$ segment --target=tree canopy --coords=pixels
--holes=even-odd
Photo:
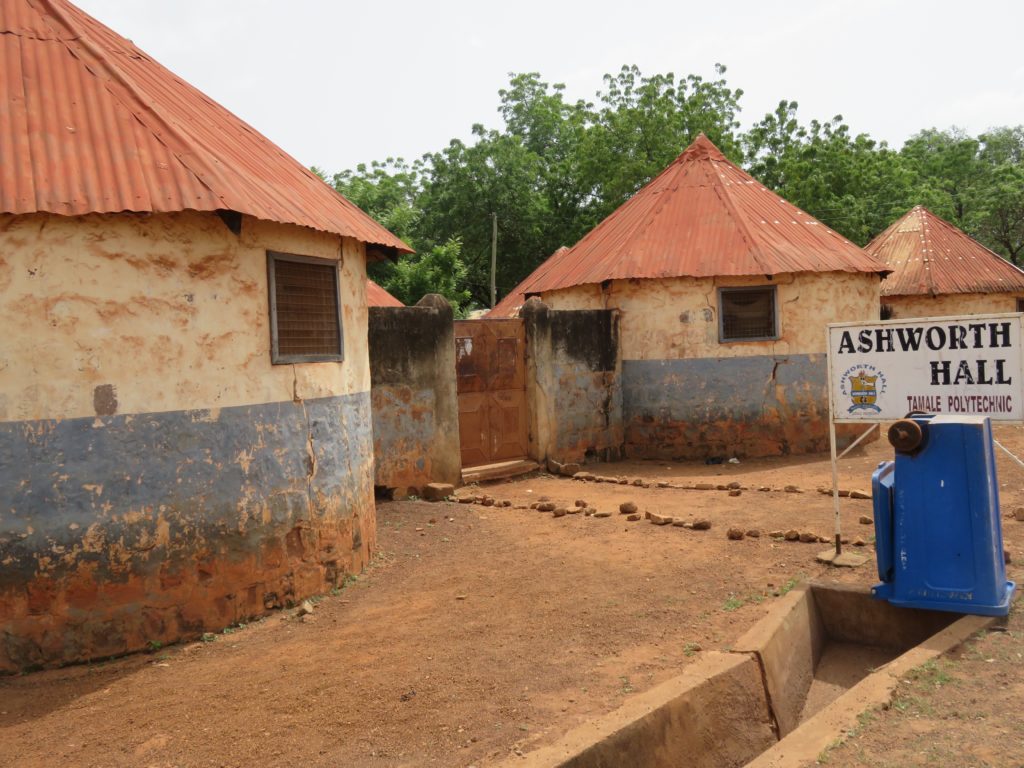
[[[498,224],[497,282],[499,299],[563,244],[570,246],[660,172],[702,131],[729,157],[771,189],[861,246],[914,205],[923,204],[1018,266],[1024,264],[1024,126],[994,128],[974,138],[957,129],[923,129],[897,150],[865,133],[853,133],[841,116],[803,121],[796,101],[781,100],[778,107],[744,132],[738,119],[743,91],[728,86],[725,66],[716,65],[714,79],[668,73],[644,76],[636,66],[624,66],[616,75],[605,75],[594,102],[566,100],[564,84],[547,84],[538,73],[514,73],[498,95],[501,127],[473,126],[471,142],[455,141],[411,163],[393,157],[333,174],[314,168],[328,183],[417,250],[394,264],[373,265],[371,275],[401,301],[411,305],[429,291],[444,294],[460,313],[488,305],[493,213]]]

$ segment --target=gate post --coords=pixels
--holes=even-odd
[[[519,314],[524,323],[526,342],[526,396],[528,416],[528,439],[529,457],[544,466],[548,458],[554,435],[552,412],[554,405],[554,383],[552,360],[550,309],[540,298],[532,297],[521,308]]]

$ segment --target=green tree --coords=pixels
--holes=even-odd
[[[979,137],[981,148],[979,158],[988,171],[986,182],[977,196],[978,212],[975,218],[976,233],[980,240],[1018,266],[1024,266],[1024,187],[1024,126],[993,129]]]
[[[827,121],[812,120],[806,127],[797,120],[797,102],[783,100],[774,112],[768,114],[747,133],[744,139],[750,172],[774,191],[857,244],[865,244],[911,206],[914,176],[905,166],[899,154],[865,134],[853,135],[840,114]]]
[[[718,63],[715,68],[717,79],[708,80],[693,74],[677,79],[672,72],[645,77],[636,66],[624,66],[616,76],[604,75],[604,89],[597,94],[600,107],[593,117],[594,122],[581,147],[580,159],[581,173],[587,196],[593,203],[588,220],[595,224],[624,202],[675,159],[703,131],[727,156],[741,160],[737,115],[742,91],[729,88],[724,77],[726,68]]]

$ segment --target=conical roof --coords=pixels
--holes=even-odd
[[[990,293],[1024,291],[1024,272],[978,242],[956,227],[919,205],[907,212],[867,245],[865,250],[885,262],[893,272],[882,282],[882,296],[903,295],[931,295],[967,293]]]
[[[511,292],[495,305],[496,306],[485,315],[490,318],[515,317],[522,306],[528,298],[523,287],[531,284],[536,281],[549,270],[558,263],[557,257],[568,251],[568,247],[562,246],[553,253],[554,254],[542,263]]]
[[[262,135],[117,34],[65,0],[0,0],[0,212],[18,214],[44,212],[65,215],[119,212],[234,211],[270,221],[300,225],[409,253],[408,247]]]
[[[368,278],[367,281],[367,305],[371,307],[404,307],[405,305],[374,281]]]
[[[770,275],[799,272],[845,272],[886,273],[886,265],[782,198],[729,161],[703,133],[674,162],[567,251],[555,254],[516,289],[526,295],[612,279]]]

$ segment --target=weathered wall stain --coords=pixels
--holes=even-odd
[[[461,469],[453,323],[453,310],[440,295],[427,295],[415,307],[371,307],[369,313],[369,347],[375,463],[375,485],[413,493],[429,482],[460,483]]]
[[[0,424],[0,670],[120,653],[221,627],[323,589],[360,570],[372,550],[375,534],[372,500],[370,410],[367,392],[335,398],[224,408],[214,416],[205,411]]]
[[[882,303],[892,307],[892,319],[930,317],[943,317],[974,314],[1017,312],[1017,301],[1024,298],[1024,293],[996,293],[992,294],[947,294],[934,297],[924,296],[885,296],[881,298]]]
[[[0,318],[5,328],[0,381],[0,672],[102,657],[208,632],[326,589],[364,565],[375,547],[369,369],[366,351],[365,254],[362,244],[311,230],[245,219],[237,236],[213,214],[185,213],[172,215],[0,216],[0,249],[10,266],[0,293]],[[338,260],[344,317],[345,363],[271,365],[266,261],[267,249]]]
[[[562,462],[578,462],[590,457],[611,460],[620,458],[623,441],[622,390],[619,381],[619,337],[617,313],[605,310],[552,310],[538,299],[530,299],[520,311],[527,333],[527,390],[531,421],[530,438],[531,454],[535,459]]]
[[[828,406],[826,385],[825,327],[829,322],[877,320],[880,284],[877,275],[838,273],[777,275],[772,281],[764,277],[672,278],[661,280],[615,280],[605,285],[587,285],[544,294],[544,300],[556,309],[607,308],[620,312],[619,334],[622,360],[622,403],[626,453],[630,456],[656,458],[704,458],[717,455],[758,456],[826,450],[828,446]],[[719,343],[717,288],[775,284],[780,337],[772,340]]]
[[[828,417],[826,363],[824,354],[659,361],[624,361],[622,378],[627,455],[632,457],[657,458],[755,457],[828,450]]]
[[[369,390],[369,369],[366,361],[365,255],[361,244],[308,229],[245,219],[240,237],[231,233],[216,215],[185,212],[171,215],[0,216],[0,248],[9,264],[0,308],[5,334],[0,356],[16,362],[17,375],[0,377],[0,393],[8,398],[9,418],[21,420],[94,416],[93,388],[109,383],[117,387],[120,414],[282,401],[292,398],[296,378],[303,398]],[[266,249],[340,260],[346,365],[271,366],[266,256]],[[190,276],[194,268],[204,273],[202,278]]]

